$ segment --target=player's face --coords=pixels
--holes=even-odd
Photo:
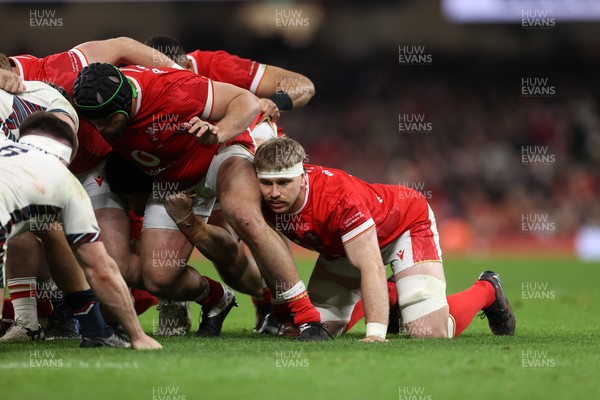
[[[107,118],[96,120],[91,121],[92,123],[104,138],[106,140],[109,142],[119,140],[127,125],[128,120],[126,116],[121,113],[117,113]]]
[[[306,188],[304,175],[293,178],[283,178],[269,179],[263,178],[259,179],[259,183],[263,198],[266,203],[271,210],[276,213],[291,213],[299,209],[303,202],[304,196],[304,192]]]

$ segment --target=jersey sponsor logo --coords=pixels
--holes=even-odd
[[[154,167],[160,164],[160,158],[147,152],[140,150],[135,150],[131,152],[131,157],[140,164],[149,167]]]
[[[102,176],[98,176],[94,178],[94,179],[97,184],[97,185],[101,187],[103,183],[104,179],[104,177]]]

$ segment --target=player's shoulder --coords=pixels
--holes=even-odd
[[[22,83],[24,83],[26,90],[22,93],[29,93],[42,92],[50,96],[54,97],[63,96],[56,89],[46,82],[33,80],[26,80]]]
[[[305,164],[305,168],[308,178],[309,189],[314,199],[315,195],[319,200],[319,203],[329,204],[334,208],[347,201],[343,200],[349,198],[352,191],[352,182],[349,175],[343,171],[338,169],[315,165]]]
[[[343,170],[323,166],[308,164],[305,163],[304,165],[306,173],[307,173],[310,179],[323,184],[330,188],[330,185],[338,183],[339,184],[351,180],[351,176]]]

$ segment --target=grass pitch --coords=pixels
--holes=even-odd
[[[227,399],[392,399],[396,400],[483,399],[600,399],[600,290],[600,264],[583,263],[570,259],[503,259],[479,260],[454,258],[444,261],[449,294],[470,286],[485,266],[499,272],[518,320],[515,337],[493,337],[485,320],[475,319],[462,336],[452,340],[423,340],[394,336],[386,344],[368,344],[357,342],[364,332],[364,323],[358,323],[358,329],[332,342],[302,344],[294,341],[261,336],[252,333],[253,309],[247,296],[238,296],[240,308],[234,309],[225,323],[223,337],[216,339],[200,339],[193,337],[159,338],[165,348],[158,352],[139,352],[108,349],[79,349],[75,341],[0,344],[0,399],[58,399],[109,400],[132,399],[158,400]],[[141,317],[146,332],[150,332],[158,313],[153,308]],[[313,262],[300,262],[301,273],[307,281]],[[212,267],[198,264],[199,269],[211,277],[216,275]],[[200,308],[195,307],[192,314],[197,318]]]

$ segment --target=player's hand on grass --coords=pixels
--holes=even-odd
[[[138,339],[131,341],[132,348],[136,350],[151,350],[162,349],[162,345],[152,338],[145,334]]]
[[[190,215],[192,214],[192,207],[193,201],[185,192],[180,192],[175,194],[168,196],[165,202],[165,208],[167,212],[176,223],[179,223],[184,220]]]
[[[270,118],[271,121],[275,122],[279,119],[280,115],[280,112],[278,108],[275,103],[271,100],[267,98],[261,98],[260,100],[261,112],[266,117]]]
[[[24,92],[26,89],[24,84],[20,76],[10,71],[4,70],[0,70],[0,88],[10,93],[17,93]]]
[[[378,336],[369,336],[367,337],[359,340],[362,342],[372,343],[373,342],[388,342],[388,339],[382,338]]]
[[[204,121],[197,117],[193,117],[189,122],[183,123],[184,128],[187,129],[189,133],[193,134],[197,140],[204,144],[215,144],[219,143],[219,138],[218,133],[219,129],[218,126],[210,124],[206,121]]]

